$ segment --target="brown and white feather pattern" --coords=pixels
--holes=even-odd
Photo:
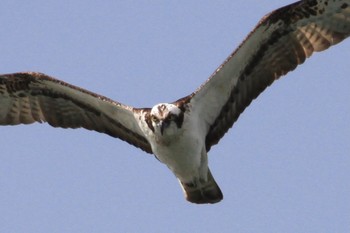
[[[48,122],[52,127],[71,128],[82,128],[108,134],[110,136],[119,138],[149,153],[152,153],[149,143],[138,126],[137,119],[140,111],[111,100],[83,89],[55,79],[46,75],[38,73],[16,73],[14,74],[0,75],[0,125],[6,125],[29,124],[36,122]]]
[[[293,70],[316,51],[322,51],[342,41],[350,35],[350,0],[304,0],[281,8],[264,17],[238,48],[225,61],[200,88],[191,94],[176,101],[172,104],[158,104],[153,107],[136,109],[39,73],[20,73],[0,75],[0,125],[29,124],[35,122],[47,122],[54,127],[71,128],[81,127],[110,135],[121,139],[149,153],[155,153],[158,159],[167,165],[178,178],[188,200],[195,203],[216,203],[224,197],[210,172],[207,162],[207,151],[220,140],[250,103],[275,80]]]
[[[206,145],[208,152],[212,145],[216,145],[223,136],[233,124],[248,105],[275,80],[293,70],[314,52],[322,51],[340,42],[350,35],[350,0],[311,0],[297,2],[279,9],[264,17],[242,43],[198,90],[186,98],[181,99],[178,103],[190,102],[196,109],[208,131],[206,138]]]

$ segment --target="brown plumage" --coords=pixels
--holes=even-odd
[[[247,106],[263,91],[277,79],[293,70],[315,52],[322,51],[342,41],[350,35],[350,5],[349,0],[304,0],[281,8],[265,16],[241,44],[210,77],[206,82],[193,93],[174,102],[172,108],[181,112],[174,118],[175,126],[180,129],[185,124],[191,130],[202,133],[205,140],[201,156],[200,172],[204,175],[189,183],[180,180],[188,200],[195,203],[214,203],[222,200],[222,194],[207,166],[206,159],[206,152],[224,136]],[[125,141],[149,153],[154,153],[154,146],[164,147],[158,151],[166,151],[170,154],[165,145],[155,144],[150,138],[156,131],[154,121],[159,119],[152,119],[151,108],[134,108],[109,99],[105,97],[66,83],[40,73],[29,72],[0,75],[0,125],[30,124],[36,122],[48,122],[52,127],[73,128],[83,128],[107,134]],[[187,122],[194,122],[203,127],[203,131],[188,126]],[[177,169],[181,171],[180,162],[172,158],[173,164],[167,164],[171,169],[174,164]],[[171,105],[157,105],[165,109],[158,109],[157,113],[162,118],[162,113]],[[166,126],[171,125],[173,114],[160,120],[167,122]],[[168,161],[165,155],[157,155],[165,161]],[[190,116],[197,118],[193,121],[188,120]],[[161,126],[161,134],[163,134],[164,125]],[[166,143],[173,143],[168,137]],[[192,112],[199,115],[192,116]]]

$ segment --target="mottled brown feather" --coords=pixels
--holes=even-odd
[[[226,60],[202,86],[190,95],[178,101],[178,105],[190,102],[211,101],[205,106],[213,111],[214,105],[221,105],[217,116],[205,118],[209,127],[206,139],[206,145],[207,151],[221,139],[248,105],[275,80],[293,70],[311,56],[314,51],[322,51],[340,42],[350,35],[350,9],[348,1],[326,0],[310,0],[308,1],[300,1],[281,8],[265,16],[243,42]],[[209,95],[213,97],[213,88],[218,85],[219,79],[228,78],[223,76],[229,76],[230,80],[225,83],[230,90],[222,102],[204,98]],[[218,87],[215,94],[222,96],[226,94]],[[253,52],[246,47],[258,47]],[[238,62],[237,58],[243,60]]]
[[[149,153],[152,153],[151,147],[141,131],[137,129],[137,125],[136,120],[132,117],[134,112],[140,111],[113,101],[107,98],[40,73],[13,73],[15,74],[0,75],[0,125],[6,125],[29,124],[36,122],[48,122],[52,127],[71,128],[83,128],[107,134],[113,137],[119,138]],[[133,130],[124,125],[122,120],[119,116],[104,112],[103,108],[98,106],[103,106],[110,109],[114,114],[118,114],[117,108],[126,113],[130,112],[128,121],[135,121]],[[92,97],[93,101],[98,101],[94,104],[85,98]],[[84,98],[76,98],[80,94]]]

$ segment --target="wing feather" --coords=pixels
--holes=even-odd
[[[83,128],[107,134],[113,137],[119,138],[149,153],[152,153],[151,147],[140,128],[137,122],[140,111],[111,100],[107,98],[61,81],[40,73],[15,73],[11,74],[0,75],[0,125],[7,125],[30,124],[36,122],[48,122],[52,127],[71,128]]]
[[[350,4],[348,0],[307,0],[297,2],[279,9],[265,16],[243,42],[199,89],[187,97],[181,99],[179,103],[186,103],[190,102],[202,121],[202,126],[207,128],[206,144],[207,150],[217,143],[229,129],[248,105],[275,80],[293,70],[302,63],[316,51],[322,51],[344,40],[350,33]]]

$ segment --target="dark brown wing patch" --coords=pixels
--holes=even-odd
[[[113,137],[119,138],[149,153],[152,153],[151,147],[139,128],[133,116],[133,109],[111,100],[107,98],[39,73],[14,73],[16,74],[0,75],[0,125],[7,125],[28,124],[36,122],[48,122],[52,127],[71,128],[83,128],[107,134]],[[135,121],[127,126],[128,121]]]
[[[239,74],[236,82],[227,101],[223,106],[219,114],[211,125],[206,138],[206,145],[208,152],[211,146],[217,144],[222,137],[229,129],[248,105],[275,80],[289,72],[295,69],[297,65],[301,64],[315,51],[322,51],[350,36],[350,10],[347,3],[341,4],[341,1],[323,1],[312,0],[310,1],[301,1],[279,9],[266,16],[248,36],[238,49],[230,56],[211,78],[215,78],[216,74],[228,64],[231,59],[235,59],[236,52],[239,51],[243,44],[255,37],[258,30],[265,27],[265,31],[273,29],[269,37],[263,41],[258,41],[261,43],[259,49],[253,54],[246,54],[249,59],[244,68]],[[239,70],[240,66],[235,68]]]

